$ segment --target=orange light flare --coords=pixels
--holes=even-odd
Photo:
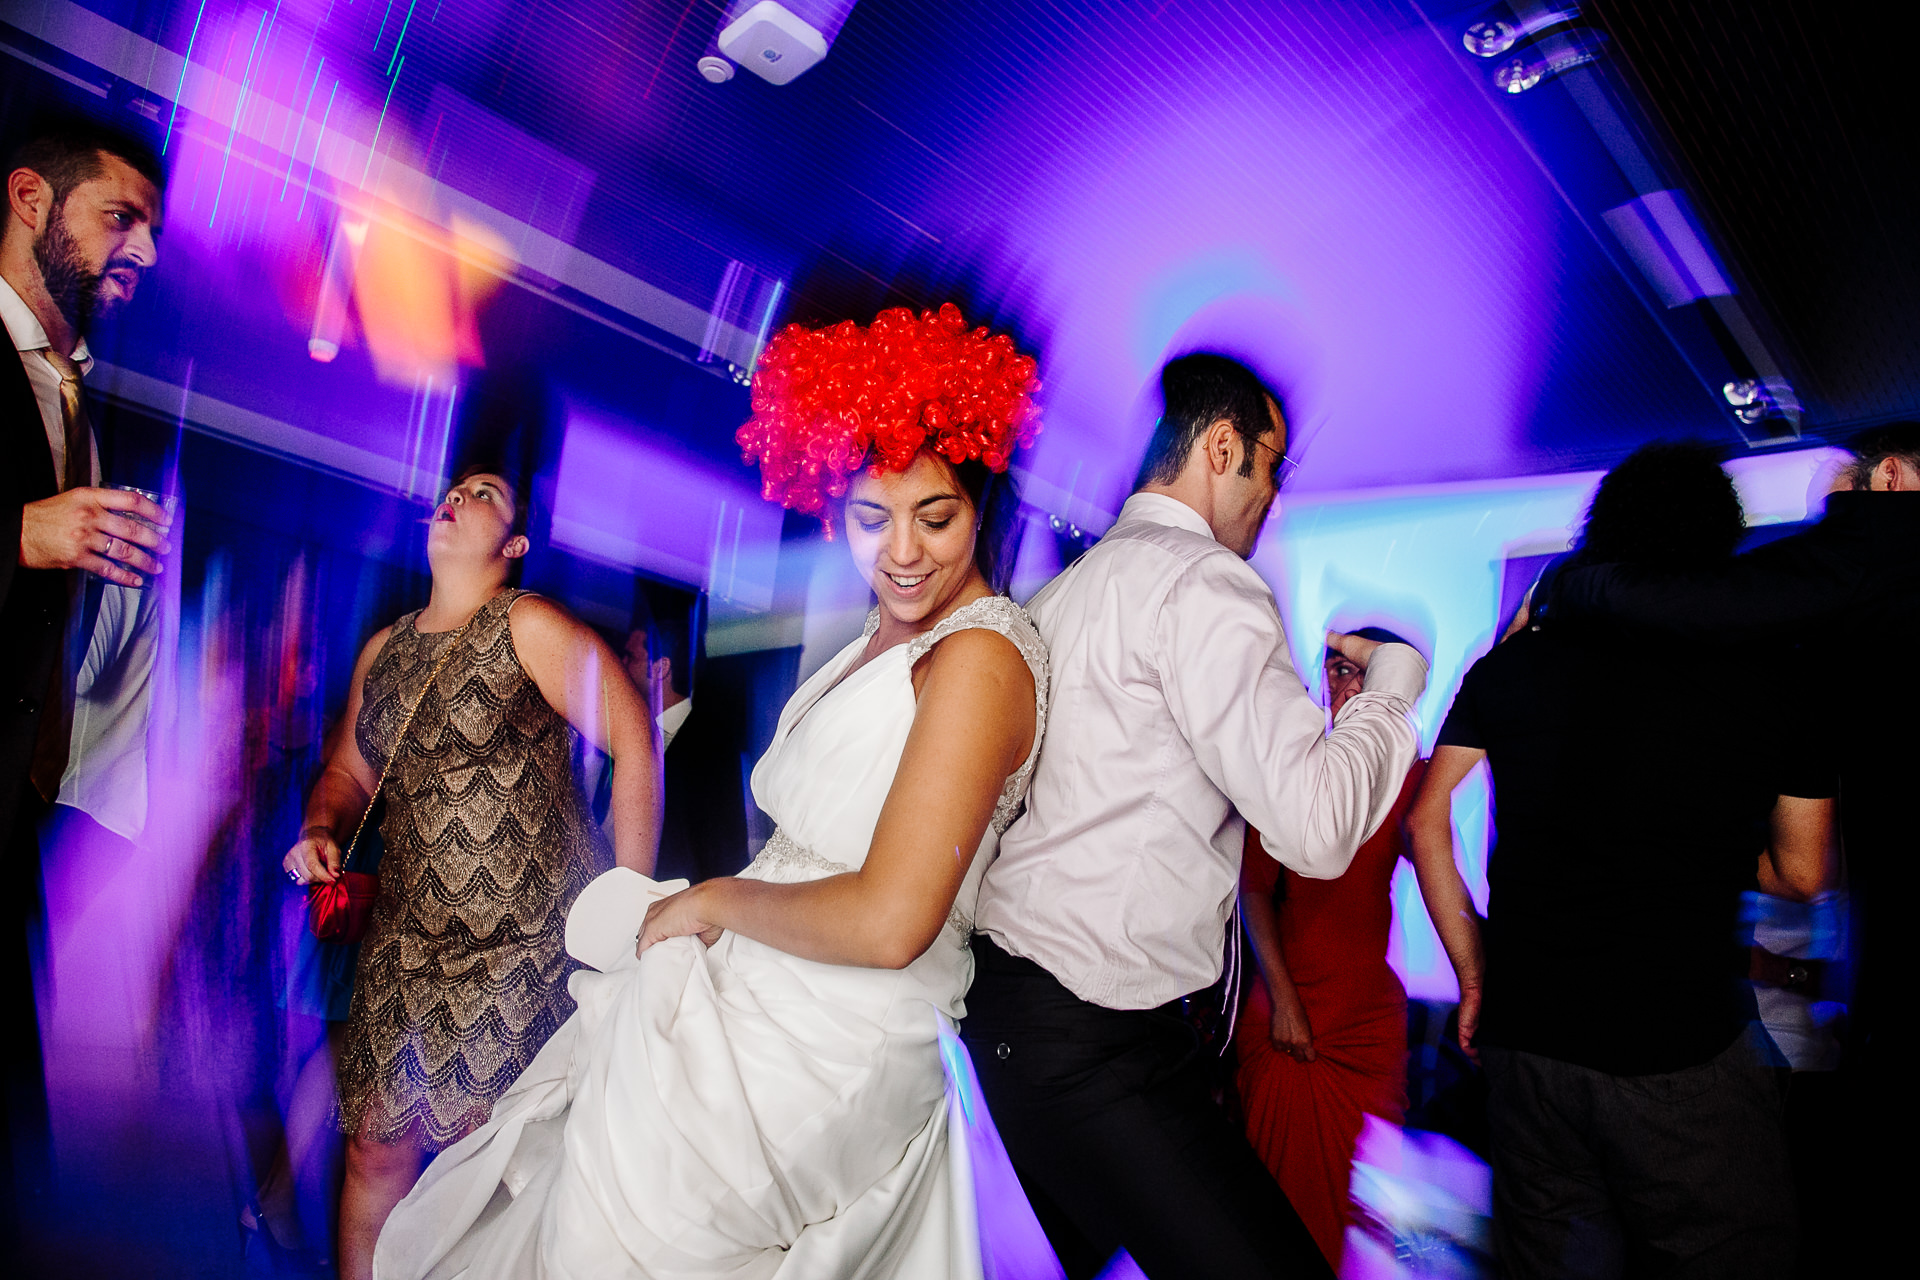
[[[364,219],[364,238],[352,263],[352,293],[360,329],[379,377],[390,384],[413,386],[426,377],[446,385],[453,380],[456,366],[479,367],[485,365],[477,318],[512,266],[505,240],[486,227],[456,215],[446,228],[383,202],[356,199],[353,210],[343,209],[343,218]]]

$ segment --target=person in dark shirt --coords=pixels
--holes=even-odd
[[[1719,653],[1761,644],[1799,643],[1835,674],[1863,672],[1862,655],[1888,655],[1895,664],[1920,649],[1920,422],[1886,423],[1855,435],[1817,524],[1723,564],[1693,569],[1595,561],[1566,567],[1539,591],[1549,616],[1574,621],[1602,618],[1663,629],[1681,653]],[[1913,818],[1914,779],[1920,778],[1920,740],[1899,699],[1876,698],[1871,680],[1842,678],[1820,733],[1832,745],[1838,767],[1854,980],[1841,1071],[1845,1139],[1855,1148],[1830,1171],[1859,1228],[1820,1243],[1820,1264],[1830,1275],[1852,1274],[1872,1266],[1874,1234],[1906,1210],[1898,1181],[1882,1175],[1886,1153],[1911,1151],[1917,1138],[1911,1088],[1917,1024],[1906,920],[1916,899],[1920,828]]]
[[[1793,1263],[1794,1217],[1770,1046],[1755,1021],[1744,952],[1735,940],[1740,900],[1764,848],[1781,884],[1803,896],[1818,891],[1828,867],[1835,787],[1795,664],[1763,648],[1714,652],[1712,679],[1697,679],[1670,636],[1613,620],[1525,625],[1472,667],[1450,712],[1408,823],[1416,864],[1461,985],[1460,1039],[1487,1067],[1497,1250],[1508,1275],[1610,1275],[1651,1269],[1690,1274],[1789,1275]],[[1601,482],[1575,560],[1704,567],[1730,558],[1744,528],[1737,495],[1707,447],[1658,444],[1638,451]],[[1450,792],[1484,758],[1491,770],[1497,831],[1483,939],[1462,884],[1436,894],[1428,883],[1451,861]]]
[[[1663,629],[1675,637],[1676,651],[1692,653],[1797,641],[1823,657],[1834,673],[1860,669],[1862,654],[1887,655],[1896,663],[1920,649],[1920,422],[1895,422],[1868,429],[1850,441],[1851,462],[1839,472],[1822,518],[1812,528],[1721,564],[1691,569],[1596,560],[1570,565],[1543,586],[1551,615],[1572,621],[1601,618]],[[1916,1021],[1904,918],[1915,899],[1915,870],[1920,867],[1920,824],[1913,819],[1913,787],[1920,774],[1920,738],[1905,715],[1862,684],[1831,700],[1831,716],[1821,730],[1834,745],[1841,782],[1841,820],[1857,944],[1855,998],[1850,1012],[1847,1072],[1863,1077],[1865,1124],[1911,1123],[1905,1092],[1914,1057],[1912,1034]]]

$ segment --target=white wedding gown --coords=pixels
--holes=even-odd
[[[952,1032],[973,972],[967,944],[972,904],[1001,832],[1017,812],[1034,764],[1033,754],[1009,781],[944,929],[928,951],[902,971],[835,966],[797,958],[729,931],[710,949],[692,936],[668,940],[602,974],[584,969],[570,979],[578,1008],[495,1107],[490,1123],[440,1154],[386,1224],[375,1254],[378,1279],[549,1280],[680,1277],[704,1280],[979,1277],[982,1262],[964,1132],[978,1095],[949,1083],[942,1049],[965,1077],[964,1053]],[[958,609],[931,632],[885,652],[842,680],[866,642],[853,642],[801,687],[784,709],[773,743],[752,774],[753,796],[779,829],[742,876],[786,884],[848,872],[863,862],[916,712],[910,669],[935,642],[960,629],[984,626],[1012,639],[1032,668],[1038,693],[1035,755],[1044,729],[1049,674],[1044,647],[1022,610],[1004,597],[988,597]]]

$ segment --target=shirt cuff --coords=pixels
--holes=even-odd
[[[1426,689],[1428,674],[1427,663],[1417,650],[1408,644],[1388,642],[1380,645],[1367,665],[1362,688],[1367,692],[1382,692],[1403,697],[1410,707]]]

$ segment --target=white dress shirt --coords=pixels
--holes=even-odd
[[[34,393],[52,454],[55,485],[64,488],[66,448],[64,419],[59,389],[61,376],[41,353],[51,348],[51,343],[40,321],[4,277],[0,277],[0,315],[16,348]],[[83,337],[70,356],[84,378],[92,369],[93,359]],[[97,485],[101,478],[98,451],[95,447],[91,467],[92,482]]]
[[[1389,812],[1417,750],[1417,736],[1407,714],[1426,684],[1426,663],[1409,645],[1383,644],[1367,668],[1364,691],[1350,700],[1330,733],[1295,670],[1272,593],[1251,566],[1215,540],[1200,514],[1164,494],[1134,494],[1103,539],[1026,606],[1050,651],[1053,673],[1049,728],[1023,814],[1006,833],[981,890],[975,927],[1008,951],[1040,964],[1083,1000],[1117,1009],[1151,1008],[1211,984],[1220,974],[1225,927],[1237,889],[1246,820],[1258,827],[1267,852],[1305,877],[1337,877]]]
[[[147,813],[146,739],[157,639],[157,607],[151,591],[103,583],[99,613],[77,676],[75,708],[68,763],[56,802],[80,809],[114,832],[133,839],[142,833]],[[59,374],[42,354],[52,346],[42,324],[6,280],[0,276],[0,313],[34,392],[51,451],[56,485],[64,486],[66,443]],[[83,338],[70,356],[84,378],[94,363]],[[98,447],[90,435],[92,484],[99,485],[102,477]]]
[[[691,698],[685,698],[660,712],[654,719],[662,735],[661,748],[662,754],[670,746],[674,738],[691,713]]]

